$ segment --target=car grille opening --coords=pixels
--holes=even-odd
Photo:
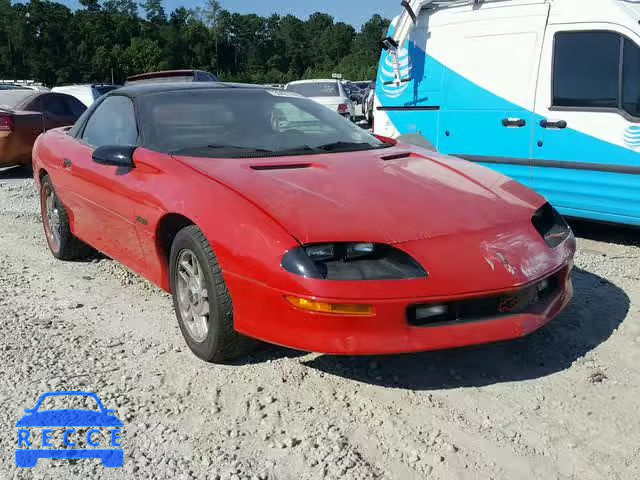
[[[560,273],[554,276],[520,290],[506,294],[494,296],[463,300],[455,302],[412,305],[407,310],[407,320],[410,326],[426,327],[478,321],[529,312],[537,305],[546,301],[557,293],[560,287]]]

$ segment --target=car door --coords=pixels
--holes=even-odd
[[[549,26],[545,42],[536,99],[536,117],[532,158],[533,188],[545,196],[565,215],[597,220],[640,225],[640,98],[640,38],[633,32],[615,24],[558,24]]]
[[[135,170],[99,164],[93,161],[92,156],[95,149],[106,145],[129,146],[138,144],[138,131],[133,102],[129,97],[115,95],[105,98],[87,120],[73,148],[67,149],[67,157],[63,159],[68,190],[74,197],[74,231],[81,238],[108,255],[134,268],[142,268],[144,264],[144,256],[138,239],[134,222],[135,217],[134,212],[137,179]]]
[[[431,28],[435,33],[426,41],[433,44],[431,48],[436,59],[443,67],[442,79],[443,85],[441,110],[439,119],[437,147],[439,151],[483,164],[517,180],[527,186],[531,185],[530,157],[534,102],[538,69],[549,5],[501,5],[497,7],[472,5],[460,8],[454,19],[434,17]]]

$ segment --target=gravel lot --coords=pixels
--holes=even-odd
[[[33,181],[18,170],[0,170],[0,426],[0,479],[26,478],[329,479],[533,479],[640,479],[640,231],[577,223],[580,239],[574,279],[577,296],[567,311],[547,328],[516,342],[469,349],[387,357],[335,357],[267,347],[232,365],[218,366],[201,362],[185,347],[172,310],[170,298],[109,259],[99,258],[78,264],[55,261],[44,244]],[[125,467],[106,471],[98,460],[64,461],[41,460],[34,470],[15,468],[16,422],[44,391],[81,390],[96,392],[124,423]]]

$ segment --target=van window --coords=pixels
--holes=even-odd
[[[622,105],[624,111],[635,117],[640,117],[640,49],[636,44],[626,38],[624,44],[623,67]]]
[[[609,32],[593,31],[595,32],[565,32],[556,34],[554,51],[553,80],[553,105],[564,107],[599,108],[619,108],[619,86],[621,37],[617,33]]]
[[[560,107],[619,109],[634,117],[640,117],[640,49],[635,43],[615,32],[595,31],[593,32],[566,32],[558,33],[555,39],[553,79],[553,106]]]

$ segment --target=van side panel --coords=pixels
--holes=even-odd
[[[527,185],[531,186],[531,174],[528,162],[531,152],[532,120],[537,71],[549,8],[547,4],[518,4],[512,7],[490,3],[422,12],[410,40],[406,59],[401,56],[412,79],[410,83],[398,87],[384,84],[393,78],[392,60],[384,51],[378,81],[378,97],[383,110],[390,104],[412,105],[414,109],[410,115],[397,109],[385,112],[388,118],[374,124],[376,133],[423,133],[441,152],[465,157],[472,155],[487,159],[493,167]],[[519,158],[520,164],[501,164],[499,158]],[[415,107],[429,107],[433,109],[420,111]],[[402,90],[403,94],[394,98],[390,96]],[[425,73],[415,66],[424,64]],[[433,77],[442,81],[437,85]]]
[[[584,58],[588,64],[599,65],[591,52],[600,49],[596,46],[578,51],[585,42],[580,38],[570,49],[570,59],[558,64],[558,70],[554,69],[554,57],[557,34],[567,35],[620,34],[637,46],[640,36],[623,26],[609,23],[570,23],[549,25],[542,58],[535,110],[534,146],[532,156],[533,188],[552,202],[562,214],[575,217],[634,225],[640,225],[640,122],[621,111],[566,107],[558,108],[553,106],[553,75],[566,75],[565,71],[573,59]],[[566,121],[565,128],[543,128],[542,120],[549,122]],[[618,83],[619,55],[606,54],[607,58],[616,56],[613,83]],[[573,92],[580,96],[589,83],[585,78]],[[640,93],[640,87],[634,83],[635,87]],[[573,83],[572,77],[564,77]],[[598,73],[604,69],[599,66]]]
[[[528,162],[530,155],[533,114],[530,110],[494,93],[497,87],[489,90],[448,68],[444,78],[445,92],[445,101],[441,117],[439,144],[441,151],[464,158],[473,158],[490,162],[490,166],[526,185],[531,187],[531,172]],[[536,68],[541,39],[537,32],[491,35],[481,35],[477,30],[468,33],[459,40],[460,56],[466,51],[471,59],[469,68],[483,73],[485,77],[496,77],[497,85],[506,81],[512,83],[512,97],[516,96],[529,103],[535,89]],[[501,161],[505,158],[516,158],[522,160],[519,164],[506,164]]]
[[[513,0],[513,3],[499,2],[457,6],[421,13],[419,23],[422,32],[413,36],[402,60],[404,71],[408,72],[423,59],[425,71],[415,76],[412,82],[427,82],[430,67],[441,80],[440,90],[407,83],[383,86],[383,82],[393,79],[392,62],[384,51],[378,76],[377,105],[383,109],[375,112],[375,131],[388,137],[421,131],[441,152],[459,156],[486,165],[529,185],[546,197],[565,215],[640,226],[640,121],[614,112],[554,111],[551,102],[553,32],[562,28],[566,30],[616,30],[639,46],[640,38],[637,22],[640,6],[621,3],[604,10],[593,1],[589,10],[578,0],[553,5],[549,17],[549,4]],[[567,126],[561,129],[544,128],[541,121],[567,120]],[[508,120],[525,120],[526,126],[501,126],[504,118]],[[606,22],[598,25],[589,21],[587,13]],[[411,112],[387,107],[411,106]],[[563,22],[573,23],[561,28]]]
[[[427,17],[422,16],[413,31],[408,44],[399,50],[402,79],[412,79],[399,85],[390,82],[394,77],[394,64],[390,55],[383,51],[379,67],[377,84],[375,112],[375,122],[376,133],[386,136],[393,137],[404,134],[420,133],[430,140],[433,145],[437,147],[439,119],[442,97],[442,88],[443,66],[433,58],[425,54],[423,49],[427,42],[428,28]],[[389,30],[392,35],[394,26]]]

